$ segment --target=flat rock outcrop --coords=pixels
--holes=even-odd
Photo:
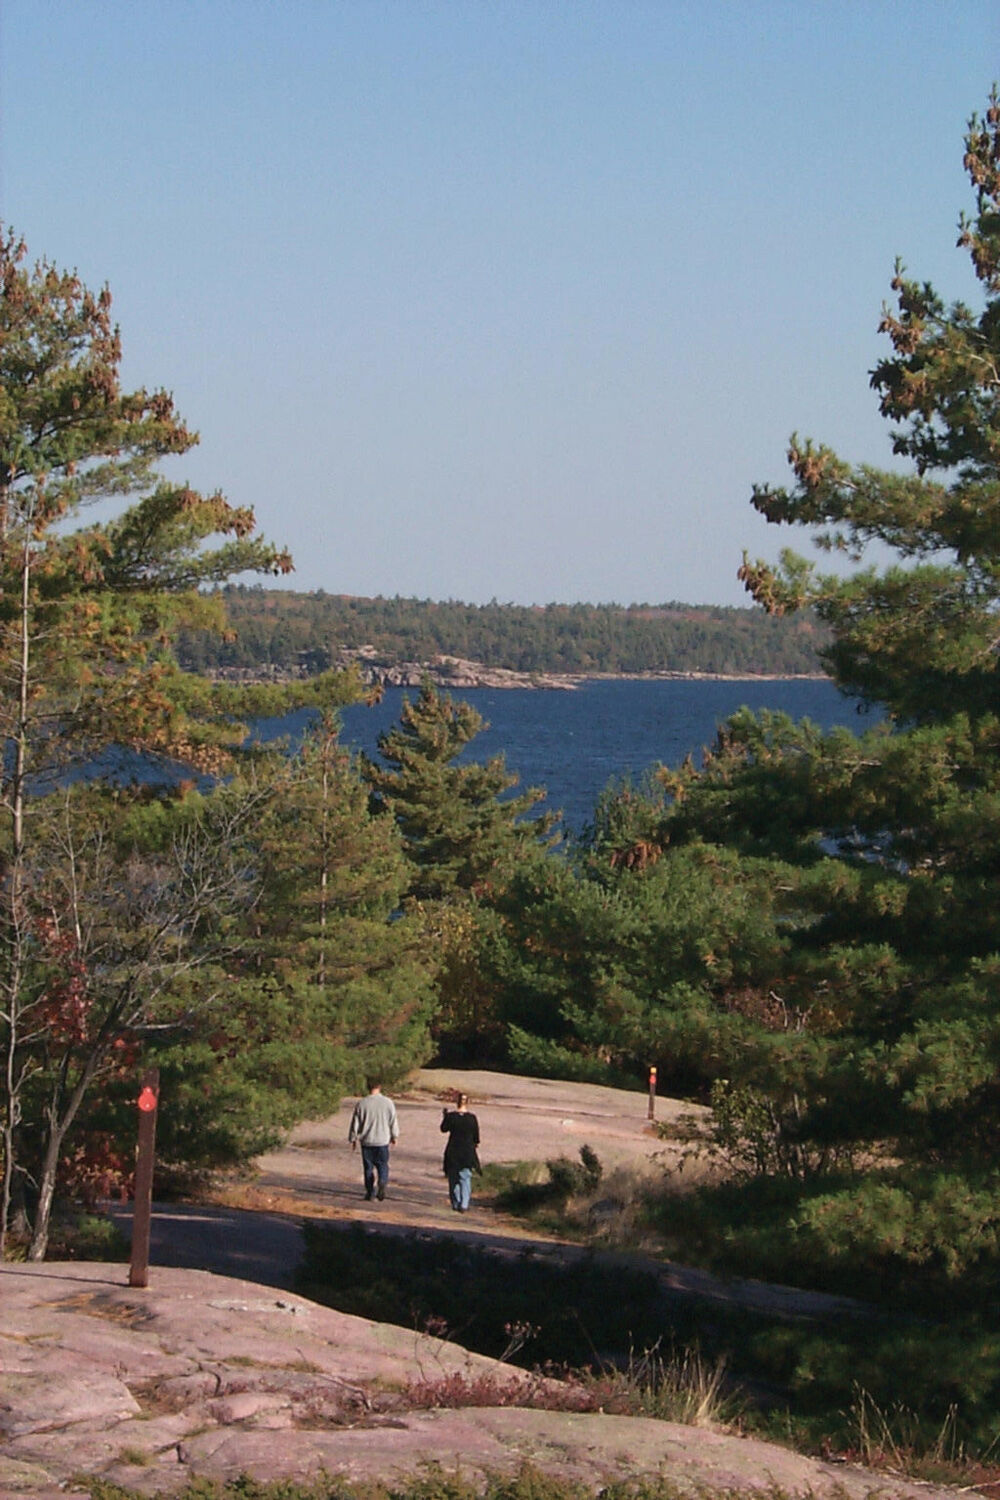
[[[572,690],[579,684],[580,677],[563,674],[519,671],[506,668],[488,666],[478,661],[440,654],[427,661],[377,662],[359,654],[351,658],[358,667],[364,682],[386,686],[419,687],[426,680],[445,690],[479,688],[526,688]]]
[[[433,1461],[473,1478],[529,1462],[544,1470],[597,1485],[617,1476],[665,1475],[696,1495],[706,1487],[862,1498],[870,1493],[928,1500],[954,1493],[809,1459],[775,1446],[728,1434],[652,1420],[538,1408],[539,1382],[534,1376],[430,1336],[342,1314],[281,1290],[201,1271],[152,1267],[149,1288],[129,1288],[127,1267],[118,1264],[44,1263],[0,1266],[0,1497],[27,1496],[39,1500],[86,1493],[79,1476],[100,1477],[151,1496],[172,1494],[194,1479],[308,1480],[325,1471],[356,1480],[399,1477]],[[481,1399],[495,1392],[498,1404],[448,1408],[433,1405],[433,1389],[459,1384]]]

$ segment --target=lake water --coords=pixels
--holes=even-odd
[[[783,710],[795,719],[808,718],[825,729],[843,725],[858,731],[875,721],[873,717],[859,717],[858,705],[825,680],[587,680],[573,691],[517,689],[462,689],[451,695],[474,706],[489,725],[465,750],[460,759],[482,761],[503,752],[508,768],[520,777],[520,785],[546,788],[546,808],[563,811],[564,827],[579,834],[591,819],[598,796],[612,778],[638,778],[654,763],[677,767],[690,752],[698,763],[703,749],[713,743],[718,725],[739,708]],[[378,734],[398,721],[404,696],[417,697],[417,689],[388,689],[376,706],[352,705],[342,711],[344,745],[376,756]],[[309,715],[301,714],[260,725],[261,738],[269,738],[279,732],[299,735]]]

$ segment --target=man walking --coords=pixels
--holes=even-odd
[[[382,1092],[381,1081],[373,1080],[368,1083],[368,1095],[357,1101],[350,1123],[348,1139],[354,1151],[361,1144],[366,1199],[370,1201],[375,1195],[380,1201],[384,1199],[389,1173],[389,1148],[398,1141],[398,1124],[395,1103]]]

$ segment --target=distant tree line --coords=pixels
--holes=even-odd
[[[801,675],[821,672],[818,654],[829,634],[810,611],[784,618],[751,608],[683,605],[549,604],[535,608],[495,602],[483,605],[401,598],[363,598],[317,592],[299,593],[259,586],[229,585],[221,590],[232,632],[225,639],[208,630],[183,629],[178,640],[178,659],[188,670],[208,673],[226,668],[297,668],[311,674],[342,663],[344,657],[368,647],[378,663],[423,662],[440,655],[451,655],[519,672],[582,674],[673,671],[731,675]]]

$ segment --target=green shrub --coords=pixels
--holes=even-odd
[[[548,1038],[537,1036],[511,1024],[507,1030],[507,1048],[511,1069],[519,1075],[609,1085],[620,1084],[620,1078],[607,1064],[596,1058],[566,1047]]]
[[[561,1200],[593,1192],[600,1182],[603,1171],[600,1161],[590,1146],[585,1144],[580,1149],[580,1162],[574,1162],[568,1158],[561,1157],[547,1161],[546,1165],[549,1175],[549,1186],[551,1195]]]
[[[527,1462],[511,1473],[490,1473],[478,1485],[457,1471],[426,1464],[419,1473],[383,1482],[352,1482],[331,1476],[312,1483],[258,1482],[246,1476],[230,1482],[196,1481],[174,1494],[172,1500],[690,1500],[690,1489],[659,1476],[640,1480],[620,1480],[594,1487],[581,1482],[544,1473]],[[91,1500],[144,1500],[140,1493],[103,1481],[94,1481],[90,1487]],[[792,1500],[786,1493],[772,1486],[766,1492],[767,1500]],[[719,1500],[736,1500],[733,1490],[719,1490]],[[700,1492],[700,1500],[713,1500],[712,1491]]]
[[[115,1262],[128,1260],[130,1252],[129,1241],[112,1221],[98,1214],[62,1208],[53,1218],[48,1254],[48,1258],[55,1260],[77,1260]]]
[[[565,1157],[553,1158],[545,1163],[546,1179],[539,1179],[535,1164],[520,1164],[499,1179],[494,1175],[496,1207],[521,1216],[539,1215],[562,1222],[560,1216],[569,1199],[594,1193],[602,1178],[604,1168],[590,1145],[584,1144],[580,1149],[580,1161],[575,1162]]]

